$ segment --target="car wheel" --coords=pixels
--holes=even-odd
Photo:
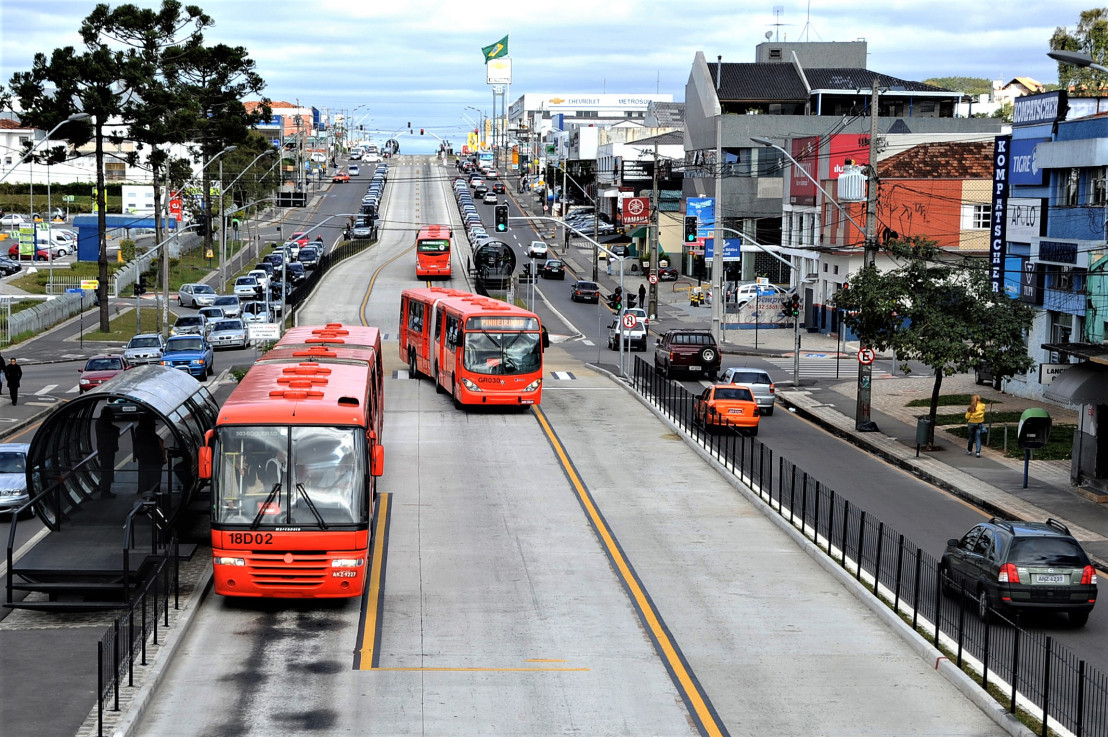
[[[942,565],[939,570],[939,579],[942,594],[951,599],[956,593],[950,571],[946,565]]]
[[[757,437],[758,433],[758,427],[756,426],[752,428],[751,428],[748,434],[752,437]]]
[[[707,378],[713,382],[717,379],[718,371],[716,368],[708,368],[706,371]]]
[[[774,411],[774,406],[772,405],[763,410],[762,413],[765,416],[772,416]]]
[[[1070,611],[1068,614],[1069,621],[1072,626],[1076,628],[1083,627],[1087,622],[1089,618],[1089,611]]]

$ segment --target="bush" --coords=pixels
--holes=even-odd
[[[134,240],[128,239],[123,239],[119,241],[119,246],[123,261],[129,262],[134,260],[136,253],[136,244]]]

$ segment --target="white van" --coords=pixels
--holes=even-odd
[[[49,229],[39,229],[36,234],[36,239],[38,246],[43,247],[49,246],[55,257],[62,257],[77,250],[76,240],[66,233]]]

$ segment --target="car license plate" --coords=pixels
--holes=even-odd
[[[691,371],[698,371],[702,368],[698,365],[691,365],[687,368]]]
[[[1059,584],[1067,582],[1067,577],[1063,574],[1036,574],[1035,578],[1035,582],[1041,584]]]
[[[743,414],[743,410],[740,408],[733,408],[728,410],[728,414],[740,415]]]

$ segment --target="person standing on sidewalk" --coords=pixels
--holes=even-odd
[[[118,431],[113,422],[113,414],[110,408],[103,407],[97,419],[94,427],[100,466],[100,478],[98,486],[98,491],[101,498],[111,498],[116,496],[111,490],[114,480],[116,457],[119,448],[118,437]]]
[[[4,376],[7,379],[11,401],[13,406],[17,404],[18,392],[22,375],[22,369],[17,363],[16,359],[13,357],[3,370]]]
[[[638,291],[638,306],[645,310],[646,308],[646,300],[647,290],[645,284],[640,284]]]
[[[973,447],[976,442],[976,457],[980,457],[981,453],[981,438],[984,421],[985,411],[985,406],[980,396],[975,394],[971,398],[969,407],[965,414],[968,432],[966,454],[969,455],[973,452]]]

